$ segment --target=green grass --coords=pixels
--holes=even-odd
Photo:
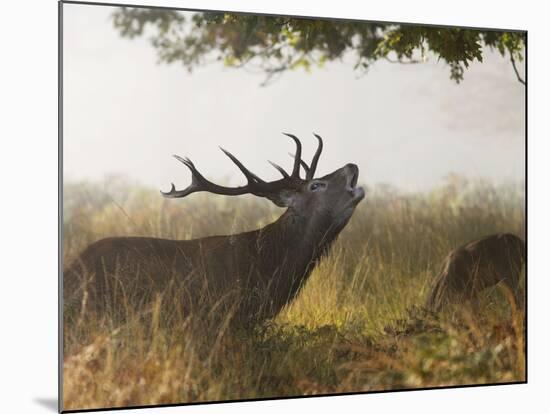
[[[498,187],[482,181],[471,182],[452,176],[446,184],[430,193],[404,194],[388,187],[371,188],[329,254],[315,270],[298,298],[275,319],[253,331],[221,332],[209,343],[184,319],[168,322],[158,300],[147,323],[131,314],[125,326],[115,326],[110,320],[90,321],[65,327],[64,399],[65,409],[253,398],[518,381],[525,380],[523,310],[515,308],[506,290],[497,288],[483,296],[479,318],[464,305],[450,307],[437,317],[426,314],[420,309],[444,257],[453,247],[494,232],[511,232],[524,237],[524,186],[511,184]],[[258,228],[276,219],[282,212],[267,202],[250,197],[228,198],[197,194],[185,200],[164,200],[156,191],[118,180],[101,183],[75,183],[65,185],[64,258],[66,265],[90,242],[108,236],[137,235],[185,239],[217,234],[228,234]]]

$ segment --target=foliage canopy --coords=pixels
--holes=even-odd
[[[525,83],[516,69],[516,61],[522,61],[525,47],[525,32],[516,32],[386,23],[265,16],[220,12],[200,12],[185,14],[177,11],[133,8],[122,7],[113,13],[113,25],[122,37],[133,38],[144,35],[149,25],[152,30],[151,41],[157,51],[160,62],[171,63],[178,62],[189,70],[205,64],[218,61],[229,67],[240,67],[265,73],[266,77],[264,84],[288,70],[302,68],[308,71],[315,67],[321,67],[327,62],[352,57],[354,69],[364,74],[372,64],[381,59],[399,63],[420,63],[432,56],[445,62],[450,68],[450,77],[458,83],[462,80],[465,71],[473,61],[483,61],[484,46],[497,50],[504,57],[509,57],[518,80]]]

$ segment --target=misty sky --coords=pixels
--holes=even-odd
[[[214,180],[236,183],[244,182],[237,169],[217,147],[222,146],[237,155],[250,169],[266,179],[279,178],[279,174],[267,162],[268,158],[290,169],[292,161],[287,153],[294,150],[292,142],[280,133],[284,131],[298,135],[304,144],[305,159],[309,161],[317,143],[311,134],[314,130],[325,138],[325,149],[318,168],[319,176],[351,162],[359,165],[361,182],[371,185],[383,182],[408,190],[424,190],[442,183],[443,178],[452,172],[467,176],[497,180],[524,180],[525,87],[517,81],[509,60],[489,51],[483,64],[475,64],[466,72],[464,80],[459,86],[449,79],[449,68],[433,59],[426,64],[404,65],[378,61],[364,77],[353,71],[351,62],[335,62],[308,74],[300,70],[288,73],[270,86],[260,87],[264,76],[216,65],[199,68],[190,74],[180,65],[157,64],[156,52],[146,38],[122,39],[114,29],[110,17],[114,8],[64,4],[64,179],[99,179],[112,174],[122,175],[159,189],[168,190],[171,181],[181,188],[189,182],[190,173],[170,155],[189,156],[205,175]]]

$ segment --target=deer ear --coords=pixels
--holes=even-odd
[[[280,207],[290,207],[295,204],[296,194],[294,191],[287,190],[283,190],[276,193],[270,194],[265,196],[275,204]]]

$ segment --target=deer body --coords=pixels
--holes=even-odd
[[[332,242],[346,225],[356,206],[364,196],[363,189],[355,187],[359,170],[355,165],[349,164],[324,177],[313,179],[313,175],[323,144],[319,137],[319,148],[310,166],[301,161],[299,140],[292,136],[297,145],[293,174],[289,175],[277,165],[284,179],[267,184],[250,172],[230,154],[226,152],[249,180],[249,186],[232,188],[218,186],[205,180],[190,161],[178,158],[190,168],[193,174],[193,184],[185,190],[162,193],[169,198],[184,197],[195,191],[207,191],[228,195],[236,195],[248,192],[263,196],[288,209],[278,220],[258,230],[225,236],[215,236],[191,240],[173,240],[138,237],[119,237],[103,239],[91,244],[64,273],[64,300],[66,307],[77,306],[86,294],[89,309],[100,314],[107,308],[115,309],[128,301],[144,305],[151,301],[154,295],[169,290],[176,292],[177,300],[186,312],[219,308],[226,312],[232,311],[240,321],[258,321],[273,317],[296,296],[318,261],[328,250]],[[299,178],[300,164],[306,171],[308,176],[305,181]]]
[[[433,311],[439,311],[445,303],[467,301],[474,299],[483,290],[500,282],[504,283],[513,293],[517,302],[521,302],[519,291],[519,284],[521,272],[525,261],[525,241],[510,233],[491,235],[478,240],[472,241],[450,252],[443,262],[442,270],[438,276],[427,300],[426,307]]]

